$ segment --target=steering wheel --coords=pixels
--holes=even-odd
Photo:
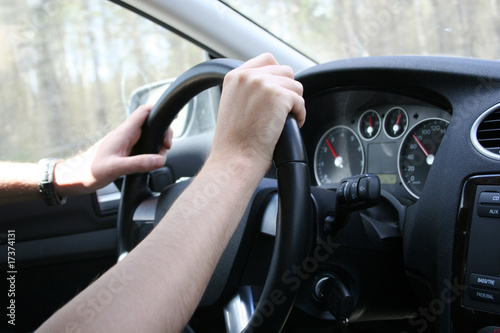
[[[310,252],[313,235],[311,191],[310,186],[306,152],[299,128],[294,118],[289,116],[276,146],[273,159],[277,170],[277,178],[279,201],[278,215],[274,248],[270,266],[260,299],[243,332],[277,332],[281,330],[292,308],[298,289],[296,279],[285,278],[295,265],[300,265]],[[200,64],[187,71],[169,86],[151,112],[143,127],[141,137],[131,153],[134,154],[157,153],[161,147],[165,133],[183,106],[199,93],[211,87],[222,84],[224,76],[231,70],[242,64],[238,60],[218,59]],[[136,245],[133,229],[133,214],[138,206],[152,196],[148,183],[148,173],[126,175],[122,187],[122,196],[118,217],[118,253],[120,257]],[[262,204],[258,204],[252,199],[249,207],[262,210]],[[240,223],[245,223],[251,214],[246,214]],[[217,279],[219,275],[217,267],[212,279]]]

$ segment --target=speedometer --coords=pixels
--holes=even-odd
[[[353,130],[345,126],[337,126],[332,128],[323,135],[316,148],[314,160],[314,166],[315,176],[318,184],[338,183],[344,178],[362,173],[364,166],[364,152],[359,138]]]
[[[399,153],[399,171],[402,182],[405,187],[414,197],[418,199],[422,192],[427,177],[439,147],[448,127],[449,123],[445,120],[437,118],[430,118],[416,124],[408,133],[402,143]]]

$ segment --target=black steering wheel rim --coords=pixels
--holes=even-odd
[[[292,272],[292,268],[300,265],[310,252],[313,231],[312,224],[312,208],[307,157],[304,144],[297,123],[293,117],[288,116],[282,134],[277,143],[273,159],[277,169],[279,204],[277,227],[274,250],[269,271],[260,300],[244,332],[259,332],[280,331],[290,312],[302,280]],[[197,65],[183,74],[172,83],[151,112],[143,127],[141,137],[131,154],[157,153],[161,147],[165,133],[177,114],[185,104],[199,93],[211,87],[222,84],[225,75],[231,70],[241,65],[240,61],[228,59],[216,59]],[[118,235],[118,256],[134,248],[130,235],[133,213],[139,204],[152,195],[148,187],[146,173],[126,175],[122,187],[122,197],[119,210],[117,227]]]

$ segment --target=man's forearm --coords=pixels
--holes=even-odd
[[[51,318],[40,330],[45,331],[64,331],[69,322],[83,332],[93,332],[97,329],[109,332],[138,331],[157,332],[171,332],[180,331],[189,319],[200,300],[216,265],[222,253],[238,224],[255,189],[263,175],[251,168],[252,162],[243,158],[238,159],[232,155],[231,159],[221,160],[211,157],[190,186],[183,193],[152,233],[123,260],[90,286]],[[105,304],[96,304],[99,300],[99,296],[107,293],[113,297]],[[120,275],[126,286],[120,289],[116,281]]]
[[[38,184],[41,178],[41,167],[35,163],[26,163],[0,162],[0,204],[5,204],[17,202],[42,199]],[[61,160],[55,165],[53,176],[53,182],[54,188],[59,195],[63,195],[78,194],[79,184],[73,184],[61,186],[58,181],[58,177],[61,167],[65,162]],[[67,167],[61,169],[71,172],[75,171]]]
[[[0,203],[9,203],[27,200],[41,199],[38,188],[39,174],[39,169],[37,164],[29,163],[18,163],[0,162]]]

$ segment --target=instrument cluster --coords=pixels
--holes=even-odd
[[[326,95],[318,98],[308,106],[308,117],[316,118],[313,122],[322,129],[316,136],[313,159],[314,179],[317,185],[328,187],[334,186],[343,178],[364,173],[371,173],[379,176],[383,188],[394,194],[412,200],[418,199],[426,182],[427,177],[448,127],[451,114],[443,109],[415,99],[386,93],[366,92],[338,92],[335,97]],[[363,101],[364,96],[367,100]]]

